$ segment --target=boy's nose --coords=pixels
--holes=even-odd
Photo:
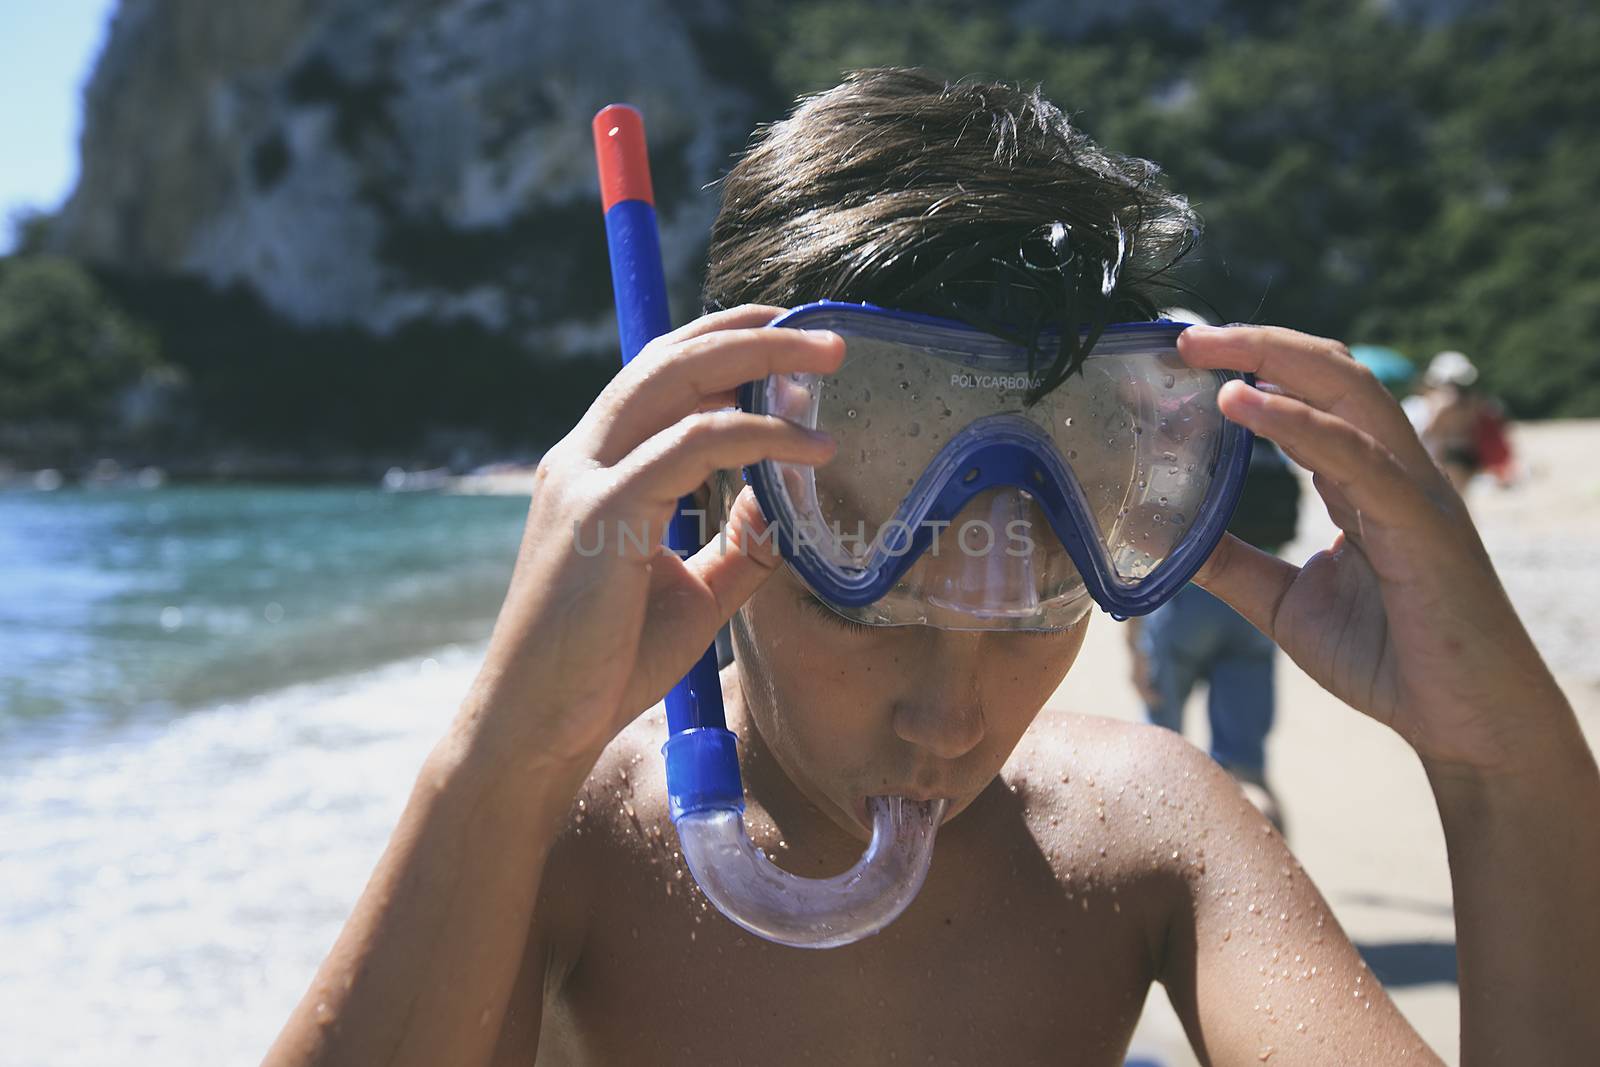
[[[981,710],[975,702],[943,700],[935,697],[932,701],[915,700],[899,702],[896,706],[893,722],[896,733],[901,739],[924,748],[943,759],[956,759],[970,751],[983,739],[985,728]]]
[[[939,666],[930,666],[914,692],[904,695],[894,704],[893,723],[896,734],[903,740],[928,750],[940,758],[955,759],[972,750],[984,737],[986,727],[978,692],[976,664],[962,650],[946,649],[947,654],[936,657]]]

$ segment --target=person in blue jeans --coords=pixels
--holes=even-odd
[[[1129,623],[1129,641],[1134,654],[1134,676],[1149,722],[1182,733],[1184,706],[1198,682],[1207,684],[1212,757],[1239,781],[1247,796],[1282,831],[1281,814],[1265,779],[1265,743],[1275,715],[1274,668],[1276,647],[1273,641],[1220,600],[1192,583],[1161,608]],[[1275,553],[1295,537],[1300,485],[1282,452],[1270,441],[1259,437],[1252,452],[1245,490],[1228,530],[1256,547]]]

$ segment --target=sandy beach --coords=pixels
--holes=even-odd
[[[1289,843],[1326,896],[1333,911],[1423,1038],[1451,1064],[1460,1062],[1453,912],[1443,833],[1419,762],[1399,737],[1329,695],[1284,657],[1278,657],[1278,719],[1268,746],[1269,774],[1285,814]],[[1593,654],[1600,632],[1592,607],[1600,597],[1600,462],[1600,421],[1556,421],[1518,428],[1516,439],[1524,478],[1508,490],[1479,478],[1467,497],[1505,586],[1578,711],[1591,745],[1600,744],[1600,658]],[[1078,661],[1050,703],[1075,711],[1137,720],[1142,714],[1129,680],[1130,661],[1119,625],[1097,615]],[[1197,1062],[1161,988],[1153,988],[1129,1056],[1153,1058],[1166,1067],[1187,1067]],[[1334,528],[1312,495],[1302,508],[1300,537],[1283,555],[1298,562],[1330,542]],[[1204,748],[1208,736],[1203,690],[1190,699],[1185,719],[1187,737]]]

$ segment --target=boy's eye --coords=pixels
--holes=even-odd
[[[874,630],[875,628],[842,617],[808,590],[801,597],[803,603],[806,607],[834,624],[851,632],[865,634]]]

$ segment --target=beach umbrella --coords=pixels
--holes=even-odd
[[[1408,358],[1396,349],[1386,346],[1362,344],[1350,346],[1352,356],[1374,373],[1380,382],[1388,388],[1397,389],[1409,385],[1416,375],[1416,368]]]

